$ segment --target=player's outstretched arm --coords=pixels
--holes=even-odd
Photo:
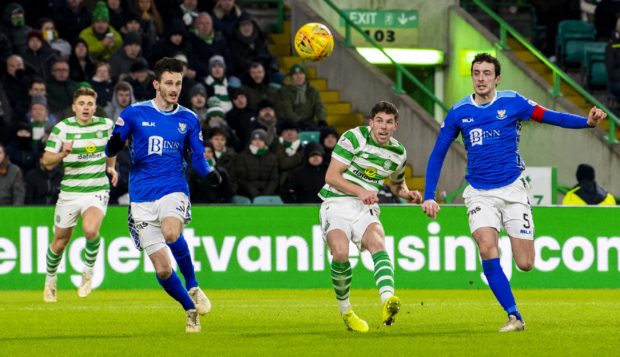
[[[434,219],[436,219],[437,215],[440,210],[439,204],[434,200],[432,199],[427,199],[422,203],[421,207],[425,214],[430,217]]]
[[[402,182],[391,183],[390,188],[393,194],[412,203],[422,203],[422,197],[419,191],[415,190],[410,190],[407,186],[406,181],[403,180]]]
[[[596,127],[603,120],[607,117],[607,114],[603,111],[595,106],[590,109],[588,116],[587,123],[590,127]]]
[[[340,191],[347,194],[356,196],[366,204],[373,204],[379,201],[376,193],[365,189],[350,182],[343,178],[342,173],[350,166],[341,162],[336,159],[331,159],[325,178],[326,183]]]
[[[565,128],[577,129],[594,127],[607,117],[606,113],[596,107],[591,108],[587,118],[585,117],[568,113],[558,112],[539,107],[537,107],[542,109],[540,110],[535,109],[532,118],[533,120]]]

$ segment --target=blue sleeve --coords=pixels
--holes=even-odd
[[[591,127],[587,124],[587,118],[585,117],[572,114],[553,111],[546,109],[542,116],[542,122],[544,123],[566,128],[580,129],[581,128],[587,128]]]
[[[200,177],[204,177],[206,174],[212,170],[207,161],[204,157],[204,150],[205,150],[200,126],[197,119],[194,124],[190,127],[189,136],[189,142],[192,158],[192,165],[195,171]]]
[[[451,144],[458,135],[461,129],[456,125],[452,115],[452,111],[450,111],[443,123],[434,148],[429,158],[427,166],[425,183],[424,200],[430,199],[435,200],[435,193],[443,162]]]
[[[113,130],[113,134],[117,132],[121,134],[121,140],[125,141],[130,136],[133,129],[134,124],[134,120],[133,115],[135,111],[133,110],[133,106],[129,106],[120,113],[117,119]]]

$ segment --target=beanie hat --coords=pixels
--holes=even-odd
[[[323,148],[319,143],[315,142],[308,142],[304,148],[304,153],[307,158],[316,155],[324,156],[325,152]]]
[[[201,95],[205,98],[207,97],[206,88],[200,83],[196,83],[190,90],[190,97],[193,97],[197,95]]]
[[[92,13],[92,22],[100,21],[109,22],[109,11],[105,2],[103,1],[98,1]]]
[[[231,100],[232,99],[236,99],[239,95],[243,95],[247,97],[247,91],[242,87],[238,87],[240,88],[234,88],[230,93]]]
[[[250,137],[251,140],[255,139],[259,139],[263,141],[263,142],[267,144],[268,142],[268,133],[263,129],[256,129],[252,131]]]
[[[257,112],[261,112],[260,111],[265,108],[270,108],[275,109],[274,103],[267,99],[264,99],[257,103],[256,108]]]
[[[286,130],[294,130],[298,132],[299,132],[299,128],[296,122],[292,120],[287,119],[282,122],[280,128],[280,132],[282,132]]]
[[[298,73],[302,73],[306,74],[306,71],[303,65],[301,64],[294,64],[290,69],[288,73],[290,75],[292,75]]]
[[[593,181],[595,178],[595,172],[593,167],[589,165],[585,164],[580,164],[577,169],[576,176],[578,182],[580,182],[583,180],[588,180]]]
[[[223,56],[219,55],[213,55],[209,60],[209,62],[208,67],[210,72],[211,70],[211,68],[216,64],[218,64],[224,68],[224,70],[226,69],[226,65]]]
[[[47,100],[45,96],[41,95],[33,95],[31,101],[31,106],[37,104],[39,104],[47,107]]]
[[[322,144],[327,136],[333,135],[337,138],[335,139],[339,139],[339,135],[335,127],[333,126],[326,126],[328,127],[321,128],[320,133],[319,142]]]
[[[214,96],[211,97],[207,99],[207,106],[210,107],[221,107],[221,101],[218,97]]]
[[[38,38],[41,42],[45,42],[44,41],[43,37],[40,31],[35,30],[31,30],[28,34],[27,36],[27,40],[30,40],[30,38],[34,37]]]
[[[206,116],[207,119],[212,117],[217,116],[223,118],[224,118],[225,114],[223,109],[220,107],[216,107],[218,106],[214,107],[210,107],[207,109]]]
[[[124,36],[123,46],[128,45],[136,44],[141,45],[142,43],[141,35],[136,32],[129,32]]]

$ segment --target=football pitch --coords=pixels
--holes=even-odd
[[[620,290],[516,290],[515,294],[527,325],[526,332],[500,334],[495,331],[505,323],[505,316],[489,290],[396,290],[404,304],[394,326],[381,326],[381,305],[375,289],[352,290],[352,303],[357,314],[369,323],[370,331],[364,335],[347,332],[339,314],[332,290],[317,290],[205,290],[213,304],[212,312],[201,318],[203,331],[197,335],[184,333],[185,315],[179,305],[159,290],[94,291],[87,299],[79,299],[74,291],[60,290],[57,303],[43,303],[41,291],[0,292],[0,355],[4,356],[147,355],[185,356],[192,355],[219,356],[223,355],[256,356],[288,355],[346,356],[473,355],[594,355],[598,356],[617,355],[620,344]]]

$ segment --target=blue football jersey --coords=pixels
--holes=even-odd
[[[188,184],[184,172],[184,154],[188,151],[202,155],[204,151],[201,129],[197,116],[190,110],[178,104],[174,111],[166,112],[157,108],[153,100],[136,103],[128,107],[120,114],[113,131],[120,133],[123,141],[129,138],[129,148],[131,160],[129,187],[130,201],[135,202],[145,202],[154,201],[168,194],[176,192],[183,192],[189,196]]]

